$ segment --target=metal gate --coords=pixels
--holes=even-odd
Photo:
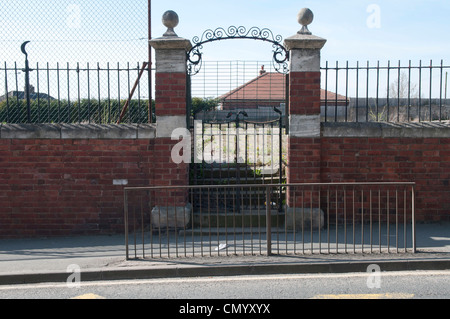
[[[248,115],[245,111],[229,112],[223,120],[217,119],[217,112],[215,119],[202,119],[194,121],[193,136],[194,161],[191,165],[190,180],[191,185],[236,185],[281,184],[285,182],[285,173],[283,141],[284,137],[281,111],[275,108],[274,113],[278,117],[261,121],[252,121],[248,119]],[[263,203],[258,203],[256,195],[251,201],[251,195],[255,195],[250,193],[240,194],[240,189],[221,189],[223,193],[220,198],[232,198],[232,192],[236,192],[236,198],[241,198],[237,203],[227,202],[220,203],[225,207],[233,205],[238,213],[250,207],[256,208]],[[278,191],[273,193],[271,203],[281,210],[285,195],[280,187]],[[205,203],[199,200],[204,190],[198,189],[194,195],[193,211],[198,211]]]
[[[284,128],[284,116],[287,112],[281,110],[273,105],[273,101],[265,101],[267,106],[263,116],[254,109],[259,107],[255,105],[250,106],[244,102],[238,103],[229,108],[204,113],[192,114],[191,107],[191,78],[199,73],[203,64],[203,54],[201,50],[205,44],[216,41],[235,39],[246,39],[257,40],[271,43],[273,48],[273,69],[282,76],[276,78],[285,82],[288,69],[289,52],[282,44],[282,36],[274,36],[270,30],[253,27],[249,29],[231,26],[227,29],[221,28],[205,31],[202,36],[193,38],[193,48],[187,53],[188,67],[188,108],[189,124],[193,138],[193,159],[190,171],[190,185],[217,185],[280,184],[284,183],[283,146]],[[218,195],[221,200],[219,204],[225,209],[230,205],[239,214],[243,214],[251,205],[254,209],[264,203],[260,203],[256,200],[250,200],[251,194],[241,194],[240,188],[227,188],[219,190],[224,193]],[[200,199],[204,194],[205,188],[193,189],[193,212],[199,211],[206,203]],[[270,205],[276,206],[281,213],[284,197],[281,186],[278,191],[273,194]],[[287,105],[286,100],[286,86],[284,82],[282,87],[278,88],[284,96],[283,104]],[[233,196],[240,199],[237,203],[225,199]],[[265,76],[272,75],[263,70]],[[254,90],[253,95],[258,97],[258,93]]]

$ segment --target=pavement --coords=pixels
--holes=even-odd
[[[125,240],[123,235],[99,236],[86,236],[55,238],[12,239],[0,240],[0,285],[22,284],[52,282],[67,282],[70,275],[79,270],[81,281],[121,280],[181,277],[280,274],[307,273],[333,273],[366,272],[369,265],[378,264],[382,271],[445,270],[450,270],[450,223],[418,224],[416,228],[417,253],[390,253],[356,254],[352,253],[260,256],[241,256],[237,255],[177,258],[170,259],[166,258],[129,260],[125,259]]]

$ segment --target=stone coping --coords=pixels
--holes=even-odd
[[[0,124],[0,138],[3,139],[152,139],[156,138],[156,124],[107,124],[103,125],[97,124]],[[396,137],[419,138],[450,138],[450,121],[442,122],[400,123],[363,122],[359,123],[329,122],[321,124],[321,137]]]
[[[156,124],[108,124],[104,125],[96,124],[0,124],[0,139],[154,139],[156,136]]]
[[[441,122],[423,122],[417,123],[413,122],[407,123],[368,122],[355,123],[333,122],[321,123],[321,137],[374,137],[389,138],[394,137],[417,138],[450,138],[450,121],[443,121]]]

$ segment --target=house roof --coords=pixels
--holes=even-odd
[[[9,94],[0,96],[0,102],[4,101],[7,97],[10,99],[16,99],[16,98],[20,100],[26,99],[26,93],[23,91],[11,91],[7,93]],[[44,93],[30,93],[30,100],[44,99],[48,99],[52,100],[56,99]]]
[[[266,100],[270,101],[277,100],[285,100],[286,77],[284,74],[268,72],[262,70],[259,76],[231,91],[219,97],[220,101],[245,100]],[[324,103],[326,99],[331,103],[337,99],[339,104],[348,102],[348,99],[344,96],[328,91],[321,89],[321,101]]]

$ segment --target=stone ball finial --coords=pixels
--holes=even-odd
[[[168,28],[166,32],[165,32],[163,36],[177,36],[177,35],[174,30],[174,29],[179,23],[179,18],[177,13],[171,10],[167,10],[163,15],[162,19],[163,25],[167,27]]]
[[[308,26],[312,23],[314,19],[314,15],[312,11],[308,8],[305,8],[301,9],[297,16],[298,22],[302,25],[302,29],[297,33],[301,34],[305,34],[310,35],[313,34],[308,30]]]

